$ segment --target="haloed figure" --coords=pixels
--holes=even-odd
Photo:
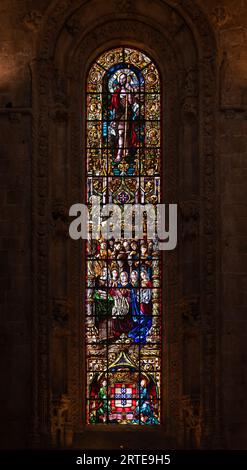
[[[140,383],[140,388],[139,392],[140,396],[139,403],[136,408],[135,413],[136,416],[133,422],[139,424],[139,414],[141,420],[140,424],[159,424],[159,421],[155,415],[154,408],[151,400],[150,399],[150,395],[148,389],[148,385],[147,380],[143,379],[142,379]]]
[[[109,410],[109,406],[107,400],[107,382],[104,378],[101,382],[99,391],[98,392],[98,399],[96,402],[97,404],[96,409],[94,409],[92,413],[90,418],[90,422],[91,424],[98,423],[105,423],[107,419],[107,413]]]
[[[138,111],[139,107],[133,86],[128,81],[128,76],[123,72],[119,77],[119,79],[112,96],[110,108],[113,112],[113,120],[110,129],[111,134],[116,136],[117,140],[117,153],[115,161],[120,162],[123,156],[128,156],[128,149],[136,147],[137,143],[137,135],[134,129],[133,120],[134,117]]]
[[[131,273],[130,277],[131,279],[131,283],[132,287],[138,287],[139,284],[138,280],[139,282],[139,276],[138,271],[134,270]]]

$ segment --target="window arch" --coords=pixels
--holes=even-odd
[[[98,196],[102,208],[108,203],[116,204],[121,209],[122,219],[119,236],[114,238],[109,235],[105,238],[100,232],[96,238],[91,229],[86,252],[87,261],[86,328],[85,336],[87,373],[86,404],[87,424],[160,425],[161,391],[161,280],[160,259],[157,240],[148,238],[147,221],[144,216],[143,231],[141,237],[135,232],[129,237],[125,237],[123,223],[126,204],[157,205],[160,201],[161,126],[160,93],[160,79],[158,70],[149,56],[138,50],[128,47],[118,47],[105,52],[94,62],[89,71],[87,81],[87,184],[88,204],[91,209],[93,196]]]

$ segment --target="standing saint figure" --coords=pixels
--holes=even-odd
[[[139,417],[140,419],[140,424],[146,424],[148,425],[159,424],[159,420],[155,414],[155,409],[152,400],[153,396],[150,395],[148,388],[148,381],[144,378],[140,381],[139,394],[139,398],[137,406],[135,412],[135,417],[133,421],[134,424],[139,424]]]
[[[152,325],[152,283],[149,278],[148,274],[145,268],[142,269],[140,274],[141,282],[140,281],[141,289],[139,290],[135,289],[131,289],[131,302],[132,320],[134,324],[133,330],[129,331],[128,336],[133,339],[135,343],[146,344],[147,338]]]
[[[119,79],[115,86],[115,88],[111,98],[111,102],[109,108],[112,112],[112,121],[110,127],[110,135],[116,137],[117,143],[117,154],[114,162],[120,162],[123,157],[128,156],[129,149],[137,147],[137,133],[135,129],[135,122],[134,122],[139,110],[138,97],[133,86],[128,81],[128,76],[123,72],[119,77]]]

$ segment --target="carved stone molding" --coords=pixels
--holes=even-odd
[[[182,399],[182,416],[184,427],[184,436],[185,446],[189,448],[193,448],[200,449],[201,445],[202,429],[203,420],[202,419],[200,401],[197,399],[191,399],[191,397],[185,396]]]
[[[122,12],[129,12],[133,10],[133,6],[134,2],[130,0],[114,0],[114,6],[115,10],[117,13]]]
[[[200,320],[203,370],[201,388],[200,416],[203,421],[203,429],[190,404],[186,407],[184,423],[194,429],[196,446],[212,448],[220,432],[216,395],[220,392],[216,388],[215,378],[216,364],[216,334],[215,327],[217,311],[216,286],[216,238],[218,218],[215,207],[216,193],[215,127],[216,99],[216,73],[215,40],[208,21],[194,0],[160,1],[164,9],[164,21],[170,24],[170,29],[160,25],[161,18],[157,18],[157,22],[151,21],[149,14],[141,18],[133,12],[131,20],[128,15],[128,2],[123,2],[123,10],[118,17],[115,2],[111,1],[112,15],[102,19],[95,10],[95,19],[83,29],[83,8],[88,2],[76,0],[55,1],[44,24],[40,37],[37,59],[33,65],[33,146],[34,150],[32,173],[33,199],[32,217],[33,222],[33,374],[35,381],[33,393],[33,442],[47,442],[52,437],[54,443],[63,413],[69,411],[68,428],[76,433],[82,432],[81,417],[82,366],[79,348],[82,343],[82,280],[78,261],[81,255],[80,246],[72,244],[68,251],[68,297],[71,304],[68,388],[68,401],[58,421],[56,415],[59,405],[54,405],[49,383],[49,367],[51,356],[49,340],[50,322],[54,306],[49,300],[49,280],[51,273],[49,254],[50,241],[52,236],[51,219],[55,224],[55,236],[64,233],[66,224],[64,209],[52,211],[56,217],[51,216],[52,201],[50,188],[53,184],[50,168],[51,159],[56,158],[55,152],[51,153],[55,138],[51,131],[51,120],[56,123],[67,122],[65,142],[67,150],[69,200],[77,203],[82,191],[83,166],[82,161],[84,132],[80,116],[84,115],[81,92],[85,86],[86,65],[96,57],[96,51],[102,51],[102,37],[106,45],[119,44],[119,40],[154,51],[165,80],[164,107],[165,158],[164,165],[166,198],[172,202],[178,201],[178,169],[180,156],[178,150],[177,115],[181,112],[180,105],[184,102],[185,112],[198,121],[200,150],[199,161],[201,194],[198,201],[199,211],[184,208],[185,236],[200,237],[197,230],[199,224],[201,245],[200,266],[201,271]],[[173,370],[172,375],[167,368],[164,375],[173,377],[167,385],[164,398],[167,405],[166,435],[176,436],[183,408],[180,395],[181,367],[181,323],[179,275],[179,264],[177,252],[167,254],[166,262],[172,269],[165,274],[171,298],[169,325],[171,343],[164,348],[168,358],[164,361],[165,367]],[[200,60],[195,63],[199,86],[193,79],[194,69],[188,70],[185,79],[187,104],[178,84],[178,78],[185,65],[178,62],[183,60],[183,51],[174,38],[186,29],[193,32],[195,50],[199,50]],[[64,62],[64,71],[56,74],[57,62],[61,61],[61,51],[67,47],[67,40],[72,40],[72,45]],[[55,308],[63,323],[64,306],[58,302]],[[73,11],[77,16],[76,25],[73,29]],[[193,321],[193,314],[189,314],[189,321]],[[60,442],[65,445],[67,437]],[[59,40],[59,51],[56,49]]]
[[[184,102],[182,106],[182,118],[184,123],[192,122],[196,120],[198,112],[198,104],[196,99],[192,98],[187,98]]]
[[[51,116],[54,121],[58,123],[63,123],[67,122],[69,118],[68,113],[68,111],[66,107],[62,105],[56,105],[51,111]]]
[[[52,301],[52,324],[55,331],[64,332],[68,334],[68,330],[69,320],[71,309],[71,305],[67,298],[54,298]]]
[[[38,33],[40,29],[43,17],[43,16],[39,11],[35,10],[34,10],[32,11],[31,11],[24,16],[22,20],[24,25],[30,30],[35,33]]]
[[[51,432],[52,446],[62,448],[71,447],[73,440],[73,432],[71,427],[70,416],[70,398],[66,395],[62,395],[58,398],[52,398],[52,405]]]
[[[55,201],[53,204],[52,208],[51,219],[50,227],[51,227],[52,236],[57,237],[68,238],[69,236],[69,221],[68,210],[69,210],[68,206],[65,202],[61,201]]]
[[[198,296],[191,296],[193,297],[186,298],[182,298],[180,304],[180,310],[182,315],[183,321],[184,329],[191,328],[199,328],[200,322],[200,307],[199,300]]]
[[[246,120],[247,118],[247,107],[237,107],[239,106],[234,107],[228,106],[230,107],[224,106],[221,109],[222,114],[225,119],[230,120]]]
[[[230,15],[228,10],[226,7],[221,5],[217,5],[213,10],[211,15],[214,26],[218,29],[220,29],[226,26],[226,24],[230,22],[232,19],[231,15]]]
[[[183,239],[194,238],[198,237],[199,230],[200,216],[200,209],[198,203],[197,203],[189,201],[187,202],[180,203],[182,230],[181,235]]]
[[[65,27],[68,33],[73,36],[77,36],[79,34],[80,30],[80,24],[78,20],[75,19],[77,18],[71,18],[66,22]]]
[[[67,84],[67,79],[64,73],[63,73],[55,67],[52,71],[52,76],[53,74],[52,80],[52,84],[53,98],[54,102],[57,106],[57,104],[64,105],[65,107],[68,105]]]
[[[22,118],[22,114],[17,112],[13,112],[15,113],[10,113],[9,116],[9,120],[11,123],[12,124],[18,124],[20,123]]]
[[[194,67],[190,67],[189,69],[185,71],[185,78],[184,80],[182,94],[183,94],[185,99],[191,97],[197,97],[198,95],[198,72],[197,68]]]
[[[181,92],[182,100],[182,118],[184,123],[187,123],[191,121],[195,121],[197,117],[198,111],[198,70],[194,67],[190,67],[189,69],[185,70],[184,74],[184,78],[182,81]]]

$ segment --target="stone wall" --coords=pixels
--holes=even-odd
[[[49,15],[48,9],[54,2],[50,0],[1,0],[0,57],[0,204],[1,231],[0,246],[0,328],[2,333],[0,342],[1,376],[0,402],[1,406],[0,433],[1,448],[28,446],[31,417],[30,403],[32,384],[31,361],[32,357],[31,340],[32,307],[31,302],[31,267],[32,263],[31,238],[31,211],[32,119],[32,86],[30,66],[36,55],[36,45],[42,23]],[[219,100],[217,113],[218,133],[217,151],[219,163],[218,179],[220,198],[215,203],[220,205],[221,218],[219,252],[221,262],[218,267],[220,273],[217,291],[221,314],[217,320],[219,339],[217,356],[218,380],[221,385],[220,408],[221,408],[224,445],[229,448],[243,448],[247,446],[247,411],[246,390],[247,372],[245,366],[247,358],[246,344],[247,334],[246,324],[247,290],[247,212],[246,208],[247,190],[247,62],[246,58],[247,40],[247,0],[197,0],[210,20],[218,42],[218,92]]]
[[[218,149],[220,164],[220,175],[221,241],[219,248],[221,255],[221,281],[218,287],[221,312],[221,356],[220,379],[222,383],[222,416],[226,445],[230,448],[246,448],[247,440],[247,407],[245,399],[247,384],[247,375],[245,364],[247,359],[245,346],[247,337],[246,319],[247,299],[246,291],[247,269],[247,186],[246,182],[247,166],[247,64],[246,56],[247,38],[247,3],[243,1],[228,0],[219,2],[207,1],[200,2],[211,19],[218,39],[219,55],[219,109],[218,128],[219,132]]]

